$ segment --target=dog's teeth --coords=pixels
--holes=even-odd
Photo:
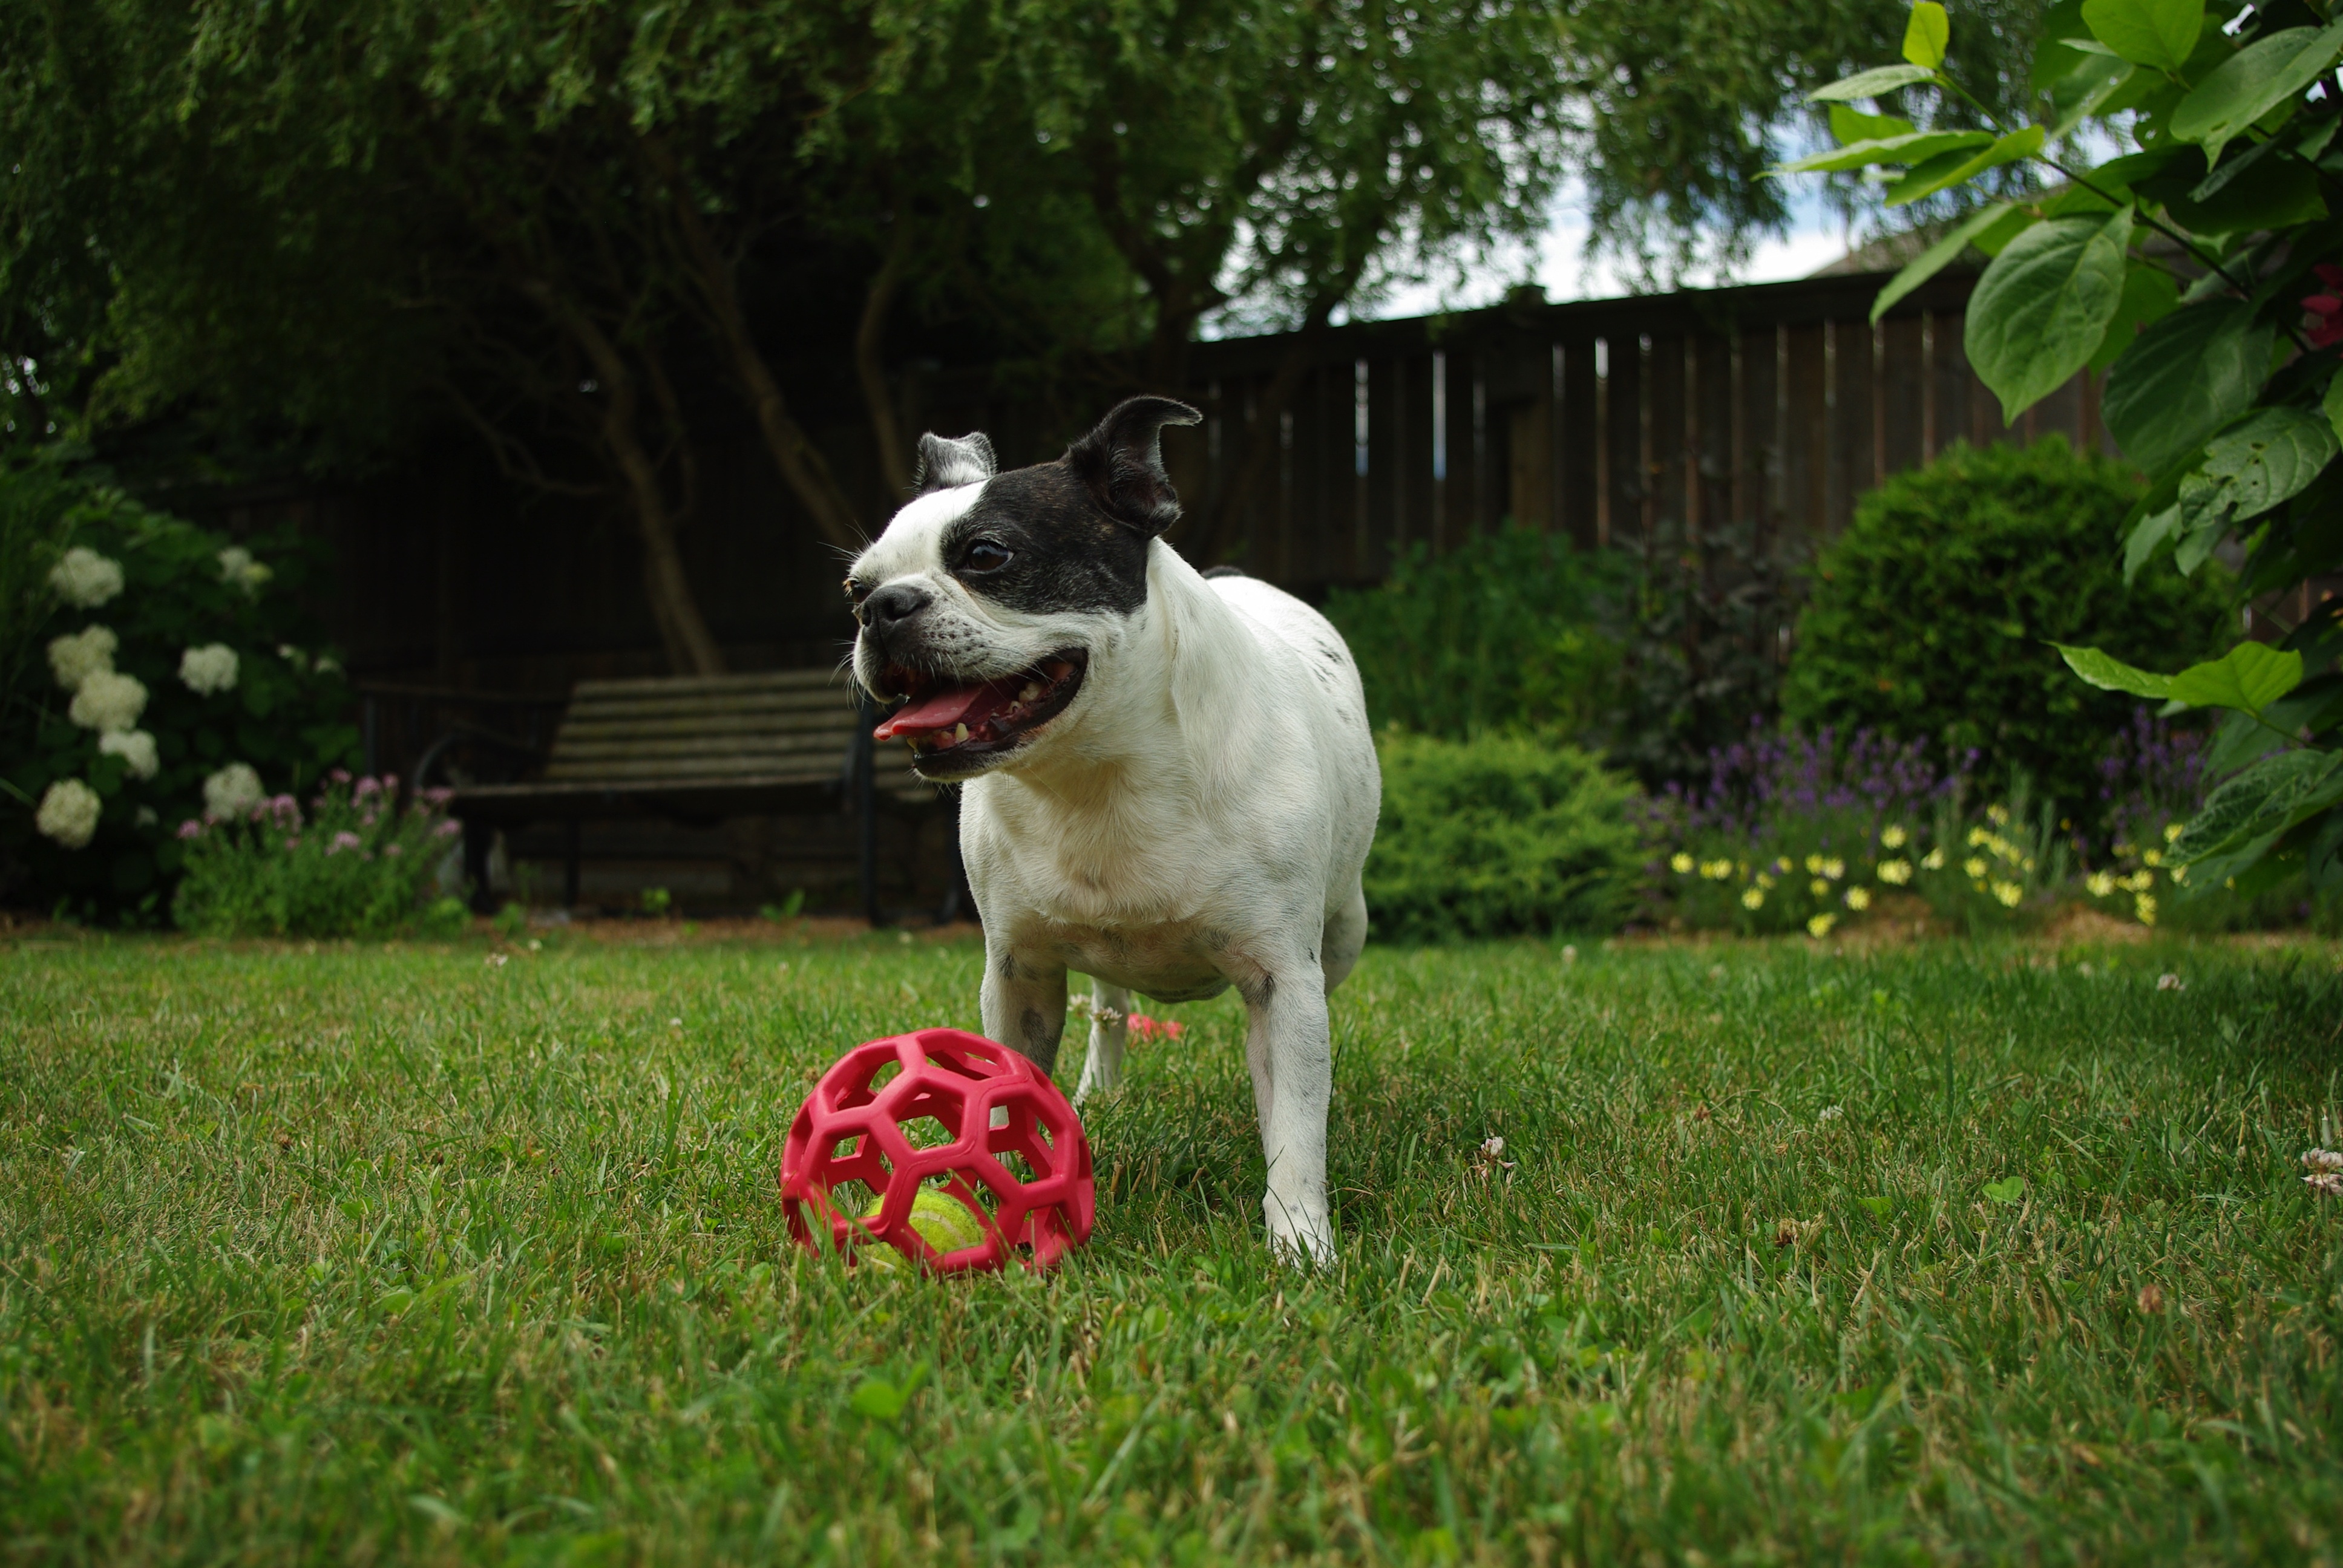
[[[968,727],[964,722],[956,725],[954,730],[954,744],[965,743],[970,735]]]
[[[1040,684],[1034,682],[1028,682],[1019,692],[1019,700],[1022,702],[1031,702],[1041,691]]]

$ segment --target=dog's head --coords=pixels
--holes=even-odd
[[[846,585],[860,626],[855,650],[856,678],[878,700],[905,702],[879,737],[910,740],[920,773],[936,780],[967,779],[1028,753],[1080,712],[1086,689],[1114,661],[1131,619],[1146,603],[1150,543],[1180,518],[1178,500],[1161,459],[1161,427],[1197,423],[1198,412],[1172,399],[1142,396],[1122,402],[1057,460],[999,474],[986,437],[920,437],[920,489],[852,566]]]

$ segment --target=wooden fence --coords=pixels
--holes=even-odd
[[[1305,592],[1380,579],[1400,550],[1420,543],[1438,551],[1510,516],[1592,546],[1627,542],[1662,524],[1747,527],[1760,544],[1785,535],[1817,542],[1844,527],[1863,492],[1955,442],[2026,440],[2056,430],[2085,449],[2103,448],[2097,380],[2086,373],[2006,428],[1996,401],[1969,368],[1962,348],[1963,310],[1975,277],[1955,273],[1915,292],[1875,327],[1867,316],[1884,274],[1564,305],[1516,305],[1447,317],[1348,326],[1323,335],[1286,410],[1271,416],[1264,400],[1292,337],[1232,339],[1199,346],[1191,396],[1208,415],[1201,432],[1171,432],[1166,457],[1192,518],[1206,514],[1241,469],[1247,431],[1277,446],[1237,515],[1233,554],[1255,573]],[[1011,411],[954,407],[940,398],[930,423],[954,429],[950,416]]]

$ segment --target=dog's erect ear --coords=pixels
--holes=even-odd
[[[941,437],[930,431],[920,437],[913,482],[915,495],[978,483],[992,478],[997,471],[995,454],[987,436],[977,431],[957,439]]]
[[[1085,484],[1097,505],[1111,517],[1151,537],[1166,531],[1182,516],[1178,498],[1162,464],[1160,432],[1163,425],[1197,425],[1202,417],[1187,405],[1165,397],[1143,396],[1128,399],[1109,412],[1094,429],[1070,446],[1065,459]]]

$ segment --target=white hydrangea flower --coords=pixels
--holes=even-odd
[[[136,809],[134,819],[135,825],[140,828],[154,827],[159,820],[158,815],[151,806],[142,805]]]
[[[52,783],[45,793],[36,812],[36,828],[40,832],[70,850],[83,848],[92,839],[102,812],[102,801],[96,791],[78,779],[64,779]]]
[[[255,595],[274,576],[270,568],[255,560],[249,550],[233,545],[220,551],[217,557],[223,580],[241,588],[248,595]]]
[[[93,673],[112,671],[112,658],[119,645],[117,635],[104,625],[92,624],[78,633],[56,638],[48,644],[48,658],[59,684],[68,691],[77,690],[85,678]]]
[[[258,774],[248,763],[232,762],[206,778],[203,787],[206,816],[214,820],[226,820],[243,816],[262,801],[265,793]]]
[[[68,711],[68,717],[76,725],[106,733],[134,729],[148,699],[147,688],[134,677],[108,670],[93,671],[81,680]]]
[[[130,773],[142,779],[153,779],[160,769],[156,739],[151,733],[137,729],[125,729],[106,733],[100,737],[99,750],[103,754],[123,757]]]
[[[341,674],[343,667],[338,659],[328,654],[317,656],[313,667],[316,673],[323,675]]]
[[[49,583],[67,603],[82,608],[95,608],[122,593],[126,583],[121,565],[83,546],[68,549],[49,574]]]
[[[179,677],[186,685],[199,694],[206,696],[231,690],[236,683],[239,670],[238,655],[226,644],[216,643],[185,649],[179,669]]]

